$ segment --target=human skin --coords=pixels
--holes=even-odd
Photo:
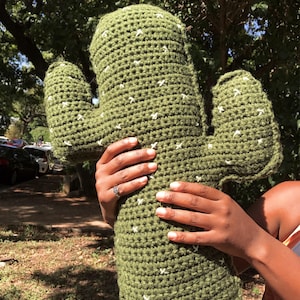
[[[151,161],[156,155],[155,149],[145,149],[131,150],[138,145],[138,140],[134,137],[130,137],[111,144],[106,150],[98,161],[96,167],[95,177],[96,179],[96,190],[102,213],[104,220],[113,227],[116,217],[117,199],[113,191],[113,187],[117,185],[121,196],[125,196],[145,186],[148,181],[147,175],[149,175],[157,170],[157,164]]]
[[[170,191],[157,192],[157,200],[163,203],[181,207],[184,209],[158,208],[156,213],[160,218],[198,227],[205,231],[193,232],[169,232],[168,237],[172,242],[212,246],[230,255],[241,258],[246,261],[262,275],[270,287],[283,299],[293,299],[300,294],[299,280],[300,272],[300,258],[273,236],[278,236],[280,240],[284,240],[300,223],[300,182],[285,182],[266,193],[250,210],[251,217],[234,201],[227,195],[213,188],[194,183],[176,182],[170,184]],[[259,224],[266,227],[266,231]]]
[[[158,191],[156,198],[160,203],[183,208],[174,209],[163,206],[158,208],[155,213],[159,218],[205,229],[198,232],[168,232],[170,242],[211,246],[234,257],[237,270],[241,271],[244,266],[245,262],[255,268],[265,279],[270,287],[283,299],[294,299],[300,295],[300,287],[298,283],[300,276],[300,259],[295,253],[281,243],[300,223],[300,181],[281,183],[267,192],[251,207],[247,213],[228,195],[216,189],[196,183],[180,182],[172,182],[168,191]],[[113,226],[116,217],[118,200],[113,191],[113,186],[118,185],[120,196],[125,196],[141,188],[147,184],[149,175],[156,171],[158,166],[152,161],[155,157],[155,151],[151,149],[145,149],[131,150],[139,144],[136,138],[127,138],[110,145],[97,163],[96,172],[96,188],[101,209],[104,220]]]

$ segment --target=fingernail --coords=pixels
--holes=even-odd
[[[130,144],[135,144],[137,142],[137,138],[135,137],[130,137],[129,136],[128,141]]]
[[[148,177],[146,176],[141,177],[139,178],[139,182],[142,184],[144,184],[148,182]]]
[[[180,183],[178,182],[173,182],[170,184],[170,188],[172,189],[176,189],[180,187]]]
[[[157,200],[161,200],[165,197],[166,193],[164,191],[161,191],[157,192],[156,196]]]
[[[168,237],[170,240],[174,240],[178,237],[177,236],[176,232],[168,232]]]
[[[155,171],[157,168],[157,164],[152,162],[148,164],[148,167],[150,171]]]
[[[159,216],[164,216],[166,212],[166,209],[162,207],[158,207],[156,210],[156,215]]]
[[[153,149],[147,149],[147,154],[152,156],[155,155],[156,151]]]

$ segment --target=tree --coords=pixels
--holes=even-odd
[[[16,1],[0,0],[0,20],[6,31],[10,33],[19,52],[26,56],[34,67],[34,72],[42,81],[50,61],[59,57],[75,62],[81,66],[88,79],[92,80],[94,75],[91,71],[90,64],[88,58],[87,48],[97,22],[98,16],[116,8],[113,1],[85,1],[79,4],[70,0],[62,2],[58,0],[48,1],[39,0],[33,1]]]
[[[28,1],[18,1],[0,0],[1,42],[1,47],[7,49],[3,69],[10,68],[13,75],[2,76],[3,81],[9,82],[14,77],[11,85],[13,90],[6,93],[18,100],[13,103],[11,97],[5,98],[0,96],[0,100],[8,106],[8,112],[18,115],[22,122],[23,134],[28,134],[27,128],[32,121],[36,119],[37,115],[41,116],[39,103],[43,103],[43,98],[34,93],[28,94],[28,91],[39,90],[50,62],[58,58],[72,61],[81,67],[87,79],[91,84],[92,91],[96,95],[96,84],[89,60],[88,46],[100,15],[117,8],[116,4],[111,1],[100,1],[94,0],[78,3],[68,0],[63,2],[58,0],[46,1],[42,0]],[[20,68],[20,59],[23,55],[29,63]],[[0,87],[0,94],[2,89],[7,91],[7,82]],[[89,191],[89,183],[85,182],[86,190]],[[82,169],[78,166],[78,170]]]
[[[22,139],[25,136],[29,136],[29,131],[31,130],[30,125],[35,121],[35,125],[47,126],[46,121],[44,107],[41,103],[42,95],[42,91],[41,86],[37,86],[37,89],[26,90],[18,100],[13,101],[13,111],[19,120],[21,132],[20,133]]]
[[[163,1],[163,5],[173,12],[178,14],[185,22],[190,30],[190,37],[193,44],[194,60],[199,71],[199,81],[206,99],[211,98],[210,90],[220,74],[238,68],[249,70],[255,77],[261,81],[273,104],[275,115],[279,123],[281,131],[281,141],[283,146],[284,160],[278,174],[254,184],[247,184],[246,189],[242,190],[241,185],[232,185],[237,198],[243,194],[248,203],[250,190],[252,199],[254,195],[258,195],[272,185],[280,181],[292,179],[300,179],[300,150],[299,146],[300,134],[300,105],[299,86],[300,80],[299,23],[300,2],[296,1],[233,1],[220,0],[218,1]],[[208,115],[210,114],[211,102],[206,102]]]
[[[59,58],[68,60],[80,66],[91,85],[93,93],[97,94],[95,78],[89,59],[88,47],[96,25],[100,16],[117,8],[136,3],[153,3],[177,15],[186,23],[191,46],[191,50],[198,73],[200,87],[205,97],[209,123],[211,116],[211,88],[221,74],[234,69],[242,68],[249,71],[261,81],[271,100],[281,129],[283,149],[285,155],[283,164],[277,175],[254,185],[259,193],[273,184],[283,180],[300,178],[299,145],[300,110],[299,91],[299,72],[300,68],[299,49],[299,20],[300,2],[291,0],[250,0],[246,1],[230,0],[162,0],[142,1],[122,0],[118,1],[102,0],[77,1],[41,0],[30,1],[0,0],[0,32],[1,36],[0,87],[0,101],[5,104],[0,112],[5,117],[12,111],[11,96],[34,88],[41,84],[49,63]],[[20,68],[20,53],[29,60],[24,69]],[[25,99],[26,93],[20,99]]]

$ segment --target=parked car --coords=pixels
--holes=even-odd
[[[39,173],[41,174],[45,174],[53,170],[54,161],[52,149],[49,147],[43,147],[31,145],[27,145],[22,148],[34,157],[39,165]]]
[[[39,166],[35,160],[29,153],[22,149],[14,146],[4,144],[0,144],[0,181],[8,184],[13,185],[17,182],[22,180],[26,180],[35,178],[38,174]]]
[[[53,157],[53,163],[52,172],[55,173],[63,173],[65,170],[65,166],[57,157]]]
[[[0,144],[7,144],[8,143],[9,139],[4,136],[0,136]]]
[[[19,148],[23,148],[24,146],[28,144],[27,141],[26,141],[22,139],[11,139],[13,140],[9,140],[8,143],[8,144]]]

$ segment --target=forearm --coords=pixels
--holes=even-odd
[[[246,259],[264,278],[272,288],[282,299],[289,300],[289,299],[294,300],[300,296],[300,287],[299,283],[300,273],[300,258],[291,250],[280,242],[264,231],[262,230],[256,240],[253,249],[249,248]]]

